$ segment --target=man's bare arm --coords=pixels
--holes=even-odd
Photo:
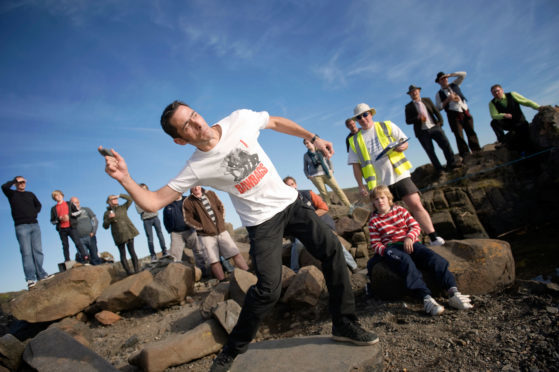
[[[269,121],[266,127],[268,129],[272,129],[276,131],[305,139],[312,142],[317,150],[321,151],[326,158],[330,158],[334,152],[332,143],[318,137],[315,138],[315,134],[312,133],[302,127],[298,124],[291,120],[283,117],[270,116]],[[313,143],[312,141],[314,137],[315,139]]]
[[[367,187],[363,183],[363,176],[360,164],[358,163],[352,163],[354,177],[357,183],[360,193],[364,196],[368,196],[368,191]]]
[[[132,198],[137,205],[145,211],[151,212],[155,212],[169,204],[179,197],[180,193],[172,189],[168,186],[165,186],[156,191],[145,190],[136,183],[129,174],[125,160],[119,153],[112,149],[114,156],[105,156],[105,161],[106,165],[105,170],[108,175],[118,181],[124,188]]]

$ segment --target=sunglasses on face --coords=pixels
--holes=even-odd
[[[357,116],[356,117],[357,120],[362,120],[360,119],[364,118],[368,117],[370,113],[368,112],[366,112]]]

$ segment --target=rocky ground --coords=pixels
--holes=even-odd
[[[553,371],[559,370],[559,278],[556,249],[549,239],[539,244],[535,242],[532,234],[519,234],[518,241],[522,247],[527,239],[537,248],[528,252],[516,249],[517,279],[515,285],[499,293],[471,297],[475,308],[469,311],[458,311],[448,308],[441,316],[433,317],[426,315],[421,304],[412,300],[386,301],[367,297],[362,290],[356,291],[357,312],[362,324],[379,335],[384,355],[384,366],[386,371]],[[165,339],[171,335],[185,332],[201,321],[198,307],[216,281],[204,281],[196,284],[196,293],[184,304],[157,311],[146,308],[120,313],[122,320],[110,326],[103,326],[94,320],[87,321],[90,348],[124,372],[139,371],[128,363],[128,358],[148,343]],[[302,309],[288,309],[279,304],[261,328],[256,341],[311,335],[330,335],[331,325],[324,306]],[[215,354],[170,369],[166,371],[208,371]],[[6,333],[13,320],[2,316],[0,320],[1,334]],[[538,232],[539,236],[557,237],[554,227],[550,226]],[[363,288],[356,283],[365,279],[361,274],[353,274],[352,281],[356,287]],[[527,280],[536,277],[539,272],[541,278],[551,282]],[[445,305],[445,299],[440,297],[440,303]]]
[[[367,297],[364,293],[357,296],[358,314],[363,325],[379,334],[384,354],[385,371],[554,371],[559,367],[559,318],[558,313],[559,285],[519,280],[514,287],[493,295],[473,296],[474,309],[469,311],[458,311],[448,308],[441,316],[433,317],[424,314],[422,305],[413,301],[401,301],[387,302]],[[201,284],[199,294],[192,299],[192,303],[167,309],[161,312],[154,312],[147,309],[121,314],[125,319],[109,327],[93,325],[91,338],[93,349],[123,371],[135,371],[134,367],[128,366],[127,359],[135,350],[140,350],[143,343],[158,340],[188,328],[189,322],[197,319],[197,304],[203,297],[207,287]],[[315,314],[311,309],[293,314],[286,312],[269,320],[258,335],[257,341],[280,338],[313,335],[330,335],[331,324],[324,313]],[[187,364],[168,369],[168,371],[207,371],[215,355],[211,355]]]

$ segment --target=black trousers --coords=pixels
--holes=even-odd
[[[510,119],[495,120],[495,119],[491,121],[491,126],[495,133],[498,141],[506,145],[509,149],[521,151],[531,151],[535,149],[531,142],[530,135],[530,129],[528,121],[514,121]]]
[[[250,342],[255,336],[262,318],[275,304],[279,299],[281,294],[282,262],[282,241],[284,234],[298,238],[312,255],[322,262],[322,268],[329,294],[329,308],[334,324],[345,317],[351,320],[355,319],[355,303],[347,268],[339,242],[327,225],[321,221],[314,211],[297,199],[295,202],[269,220],[259,225],[247,227],[251,245],[250,252],[258,280],[256,284],[249,289],[240,315],[237,323],[230,335],[226,346],[228,351],[232,353],[242,353],[246,351]]]
[[[421,130],[417,138],[427,154],[431,162],[436,170],[442,170],[442,166],[435,152],[433,141],[435,141],[441,149],[445,157],[447,166],[451,167],[455,165],[454,154],[450,144],[442,128],[438,126],[435,126],[429,129]]]
[[[63,252],[65,261],[70,261],[69,246],[68,235],[71,238],[75,245],[77,250],[83,259],[87,254],[79,238],[77,231],[71,227],[67,228],[60,228],[59,233],[60,238],[62,243]]]
[[[459,153],[462,157],[471,151],[479,151],[480,149],[479,141],[474,129],[473,117],[468,113],[453,111],[448,110],[447,115],[449,125],[455,136],[458,150]],[[468,142],[465,142],[463,130],[466,134]]]
[[[139,272],[138,259],[134,247],[134,240],[133,238],[116,246],[119,251],[121,263],[127,274],[130,275],[132,274],[126,256],[125,246],[126,246],[131,257],[135,273]]]

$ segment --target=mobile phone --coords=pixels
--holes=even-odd
[[[101,149],[98,149],[99,152],[103,157],[108,156],[114,157],[114,155],[110,149],[103,148],[99,148]]]

